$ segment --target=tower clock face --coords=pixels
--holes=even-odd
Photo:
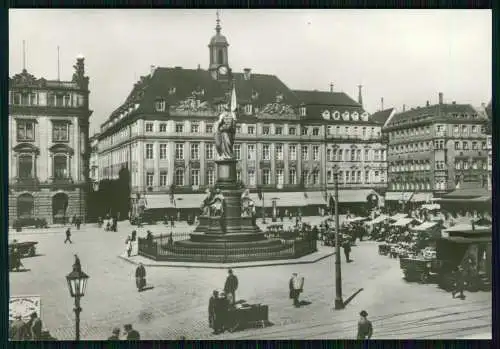
[[[226,75],[228,72],[228,68],[225,66],[220,66],[218,69],[219,74],[224,75]]]

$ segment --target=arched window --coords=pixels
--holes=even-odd
[[[61,179],[69,177],[68,176],[68,171],[67,156],[65,155],[59,154],[54,156],[53,161],[53,177],[57,179]]]
[[[32,195],[27,193],[20,195],[17,199],[17,215],[19,218],[32,217],[34,214],[34,199]]]
[[[30,154],[21,154],[20,156],[19,154],[18,165],[18,177],[23,179],[32,178],[33,178],[33,156]]]
[[[64,193],[56,193],[52,198],[52,206],[53,222],[56,223],[63,223],[67,221],[66,217],[67,217],[68,200],[68,196]]]
[[[180,186],[184,186],[184,169],[181,168],[177,168],[175,174],[175,185]]]
[[[217,60],[218,64],[222,64],[224,63],[223,56],[224,56],[223,53],[223,49],[219,49],[217,52]]]

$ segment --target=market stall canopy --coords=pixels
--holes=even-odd
[[[433,198],[433,194],[431,193],[415,193],[411,198],[410,202],[431,202]]]
[[[353,218],[347,219],[343,222],[347,223],[358,222],[364,221],[368,219],[367,217],[355,217]]]
[[[443,232],[447,233],[451,236],[452,235],[457,235],[458,233],[467,234],[487,234],[487,233],[491,234],[492,228],[491,226],[481,226],[477,225],[473,228],[471,224],[459,224],[452,227],[443,230]]]
[[[206,196],[206,194],[179,194],[175,195],[175,200],[176,208],[185,208],[183,209],[192,208],[200,208]]]
[[[387,219],[389,219],[389,216],[385,215],[381,214],[383,215],[381,215],[377,217],[372,220],[365,222],[365,224],[372,225],[385,221]]]
[[[413,194],[413,192],[386,192],[385,197],[385,201],[405,201],[405,202],[410,200]]]
[[[395,226],[398,226],[403,227],[408,225],[412,223],[418,222],[419,221],[413,218],[402,218],[391,225]]]
[[[403,218],[406,218],[407,216],[408,215],[403,213],[399,213],[389,217],[390,220],[393,221],[397,221]]]
[[[145,196],[144,205],[145,203],[145,209],[158,209],[173,208],[174,206],[172,202],[171,203],[170,195],[168,194],[149,194]]]
[[[315,191],[317,192],[307,192],[306,195],[301,194],[303,193],[298,193],[303,195],[302,199],[303,205],[326,205],[325,196],[325,191],[321,192]],[[305,199],[304,201],[304,195]]]
[[[276,207],[304,207],[308,205],[308,202],[307,202],[303,192],[264,192],[264,203],[265,207],[272,207],[272,203],[273,199],[276,199]],[[259,198],[257,193],[251,193],[249,197],[253,200],[256,207],[263,207],[263,202]],[[324,205],[324,199],[323,202]]]
[[[423,223],[419,225],[412,228],[412,230],[419,231],[426,231],[437,226],[438,224],[438,222],[423,222]]]
[[[441,204],[434,203],[432,204],[424,204],[420,207],[423,209],[429,210],[430,211],[435,210],[439,210],[441,208],[440,205]]]
[[[366,203],[371,195],[374,195],[379,200],[379,194],[375,190],[369,189],[353,189],[349,190],[347,189],[339,190],[339,203]],[[328,194],[330,198],[330,195],[334,200],[335,194],[332,190]]]

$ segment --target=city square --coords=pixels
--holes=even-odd
[[[491,12],[429,12],[429,16],[379,12],[358,17],[352,13],[237,11],[109,11],[105,21],[97,9],[68,13],[65,19],[84,25],[88,33],[71,42],[76,32],[60,33],[52,24],[63,19],[58,12],[27,12],[11,10],[11,62],[9,84],[9,169],[9,339],[15,341],[70,340],[357,339],[492,339],[492,107],[490,42]],[[46,66],[49,54],[34,58],[30,50],[46,51],[45,43],[26,40],[34,29],[25,23],[31,18],[69,48],[86,53],[65,57],[57,44],[57,75]],[[479,69],[471,75],[461,57],[467,45],[475,45],[475,55],[467,56]],[[346,46],[357,40],[360,45],[345,53],[324,38],[336,34]],[[115,29],[132,21],[140,24],[130,42]],[[464,19],[470,23],[475,39],[452,29]],[[395,31],[398,36],[381,51],[372,45]],[[289,35],[280,36],[280,23],[291,23]],[[241,22],[254,29],[251,33],[241,29]],[[159,32],[174,32],[182,34],[161,36]],[[427,40],[439,51],[421,44]],[[356,24],[360,17],[367,22],[361,27]],[[414,28],[426,27],[415,37]],[[300,54],[291,46],[301,43]]]

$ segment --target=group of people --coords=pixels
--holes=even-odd
[[[72,218],[71,224],[75,226],[77,229],[78,230],[79,230],[82,222],[82,220],[80,216],[74,215]]]
[[[219,334],[230,328],[230,320],[229,316],[231,309],[233,309],[236,303],[236,291],[238,288],[238,279],[231,269],[228,270],[228,275],[225,282],[223,291],[214,290],[209,300],[208,311],[209,327],[213,329],[215,334]]]
[[[37,341],[42,340],[42,322],[37,313],[33,312],[30,316],[29,322],[24,322],[21,315],[16,315],[14,321],[10,324],[9,331],[9,339],[15,341]]]
[[[112,341],[119,340],[140,340],[140,335],[138,331],[133,328],[131,324],[126,324],[125,326],[124,324],[124,329],[123,333],[121,333],[120,328],[116,327],[112,330],[112,335],[107,339]]]
[[[105,218],[104,220],[102,217],[98,217],[98,225],[101,229],[103,225],[105,231],[110,231],[117,232],[118,230],[118,217],[115,216],[111,217],[108,213]]]

